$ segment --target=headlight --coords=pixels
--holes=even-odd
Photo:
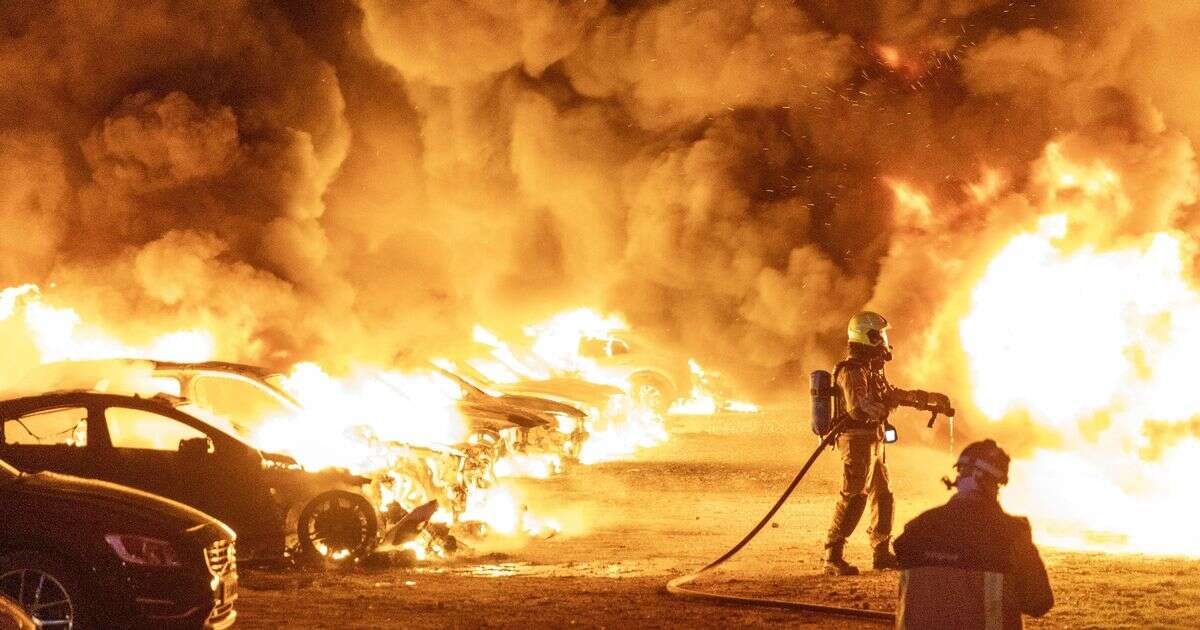
[[[123,534],[107,534],[105,540],[121,560],[130,564],[165,567],[180,566],[175,550],[169,542],[153,538],[135,535]]]

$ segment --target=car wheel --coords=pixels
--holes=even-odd
[[[674,401],[674,392],[672,387],[661,377],[651,374],[635,374],[630,380],[632,396],[633,401],[639,405],[659,413],[666,413]]]
[[[297,538],[301,560],[306,564],[328,568],[349,564],[365,556],[374,549],[378,532],[378,524],[374,509],[363,496],[343,491],[330,491],[313,498],[300,512],[297,523]]]
[[[0,594],[17,604],[31,616],[38,628],[61,628],[67,630],[91,626],[85,620],[85,611],[81,610],[84,605],[76,573],[59,560],[33,552],[20,552],[0,558]]]

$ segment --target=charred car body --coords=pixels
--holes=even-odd
[[[153,376],[157,381],[169,381],[171,388],[200,407],[231,421],[242,435],[248,435],[256,421],[274,416],[303,413],[302,405],[280,385],[280,373],[262,367],[226,362],[183,363],[154,361]],[[391,465],[385,474],[372,474],[371,479],[377,499],[386,510],[393,501],[407,513],[432,499],[454,515],[466,509],[466,497],[469,487],[489,485],[492,475],[492,458],[483,459],[456,447],[430,444],[424,445],[391,442],[385,445],[391,456]]]
[[[589,414],[578,405],[547,396],[505,392],[479,377],[459,368],[436,366],[438,371],[457,385],[462,393],[459,408],[472,426],[474,435],[495,432],[495,439],[502,443],[501,451],[524,453],[547,453],[560,455],[568,459],[577,459],[581,448],[588,436]]]
[[[51,473],[25,474],[0,460],[0,593],[24,609],[39,628],[152,627],[224,628],[234,623],[237,592],[237,570],[233,531],[215,519],[179,503],[113,484]]]
[[[362,489],[368,480],[339,470],[306,472],[290,457],[263,452],[187,411],[186,400],[162,395],[149,398],[84,391],[64,391],[0,401],[0,456],[23,472],[49,471],[121,484],[172,499],[215,516],[237,531],[241,548],[249,558],[294,557],[313,564],[335,563],[360,557],[375,547],[380,524],[378,515]]]

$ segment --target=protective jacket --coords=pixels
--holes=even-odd
[[[882,426],[887,419],[889,411],[888,401],[890,393],[893,389],[887,380],[882,367],[882,363],[863,358],[851,357],[839,364],[837,371],[837,381],[843,396],[838,401],[837,413],[846,415],[846,424],[844,428],[850,430],[874,429]]]
[[[949,628],[998,630],[1022,628],[1021,613],[1040,617],[1053,607],[1053,596],[1044,565],[1032,540],[1028,519],[1006,515],[995,500],[980,494],[960,492],[946,504],[921,514],[906,525],[904,531],[893,544],[902,571],[897,616],[897,629],[934,629]]]

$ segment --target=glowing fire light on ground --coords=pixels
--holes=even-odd
[[[1063,195],[1065,214],[1043,217],[1036,231],[1015,235],[991,262],[973,291],[970,309],[959,328],[977,407],[991,420],[1029,418],[1040,445],[1052,444],[1013,464],[1011,482],[1004,495],[1009,509],[1029,514],[1041,541],[1071,548],[1200,555],[1200,534],[1195,527],[1194,480],[1200,476],[1200,441],[1194,427],[1200,412],[1200,387],[1196,386],[1194,364],[1200,348],[1200,295],[1189,270],[1194,244],[1183,234],[1160,232],[1105,250],[1089,244],[1073,244],[1071,217],[1082,212],[1119,211],[1128,205],[1116,174],[1099,164],[1082,167],[1069,163],[1051,144],[1042,178],[1051,189],[1050,199],[1067,187],[1083,193],[1083,197]]]

